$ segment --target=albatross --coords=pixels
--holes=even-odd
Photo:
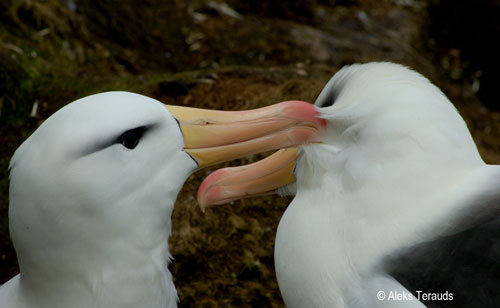
[[[224,112],[165,105],[151,98],[127,92],[107,92],[80,99],[62,108],[44,122],[15,152],[10,165],[10,197],[9,218],[11,237],[19,260],[20,273],[0,287],[0,304],[1,308],[126,307],[177,307],[177,294],[166,262],[170,259],[168,241],[171,230],[171,215],[177,195],[187,177],[193,172],[205,166],[255,153],[315,140],[320,122],[316,119],[314,106],[305,102],[292,101],[249,111]]]
[[[500,200],[500,166],[485,164],[481,158],[465,123],[453,105],[439,89],[419,73],[400,65],[391,63],[369,63],[347,66],[338,71],[326,85],[315,102],[320,117],[326,120],[326,129],[320,139],[323,143],[314,143],[295,149],[281,150],[259,162],[246,166],[221,169],[208,176],[200,186],[198,197],[200,205],[204,207],[254,195],[273,193],[296,195],[280,220],[275,241],[275,266],[279,287],[286,306],[290,308],[312,307],[319,308],[345,307],[356,308],[399,307],[425,307],[422,301],[433,300],[454,306],[452,293],[437,294],[437,290],[410,292],[392,273],[396,271],[395,266],[411,266],[415,252],[420,247],[490,220],[498,215]]]

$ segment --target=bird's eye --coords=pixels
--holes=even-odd
[[[137,127],[139,128],[132,129],[125,132],[119,137],[118,138],[117,142],[121,144],[125,147],[129,149],[134,149],[138,144],[145,130],[145,127]]]
[[[328,107],[333,105],[335,101],[335,97],[333,95],[331,96],[330,96],[324,101],[318,106],[320,107]]]

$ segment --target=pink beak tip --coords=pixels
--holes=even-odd
[[[227,168],[223,168],[215,171],[209,174],[202,182],[198,190],[197,195],[197,200],[203,213],[206,208],[212,204],[210,201],[221,194],[224,189],[221,187],[214,186],[216,182],[227,173]]]
[[[322,127],[326,127],[326,120],[320,117],[321,114],[316,107],[316,106],[310,103],[303,101],[293,100],[295,101],[286,101],[282,103],[287,108],[286,113],[290,115],[299,118],[312,122],[317,123]]]

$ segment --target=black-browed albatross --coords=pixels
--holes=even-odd
[[[311,144],[299,148],[298,161],[295,149],[281,150],[260,162],[246,166],[222,169],[211,174],[200,186],[198,197],[201,207],[249,196],[274,192],[285,194],[291,192],[295,197],[280,220],[275,245],[275,262],[277,278],[283,298],[288,308],[328,308],[425,307],[422,302],[434,299],[446,307],[458,307],[446,289],[423,290],[421,286],[416,286],[412,293],[392,275],[399,271],[395,266],[412,267],[413,252],[432,252],[421,247],[497,217],[500,204],[500,166],[484,164],[465,123],[451,103],[440,90],[421,75],[401,65],[390,63],[368,63],[344,67],[333,76],[314,103],[327,125],[322,144]],[[470,293],[471,298],[481,295]]]
[[[174,106],[166,106],[155,100],[141,95],[125,92],[108,92],[83,98],[66,106],[47,119],[15,152],[10,164],[10,198],[9,219],[11,236],[19,261],[20,273],[0,287],[0,308],[92,308],[156,307],[171,308],[177,306],[177,295],[167,264],[169,258],[168,241],[171,228],[171,215],[178,192],[189,175],[200,167],[255,153],[315,140],[318,126],[322,123],[316,119],[314,106],[308,103],[292,101],[249,111],[222,112]]]

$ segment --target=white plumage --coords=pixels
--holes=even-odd
[[[282,295],[288,308],[313,307],[348,307],[352,308],[395,307],[425,307],[414,295],[412,300],[389,300],[389,293],[409,293],[399,282],[389,275],[391,265],[387,261],[411,248],[444,235],[455,233],[487,219],[498,209],[500,168],[483,162],[463,120],[442,92],[421,75],[400,65],[388,63],[371,63],[344,67],[329,81],[315,103],[323,118],[327,120],[327,129],[322,144],[313,144],[303,147],[296,166],[296,195],[281,219],[276,237],[275,258],[277,277]],[[376,294],[382,290],[386,295],[385,300],[379,300]]]

